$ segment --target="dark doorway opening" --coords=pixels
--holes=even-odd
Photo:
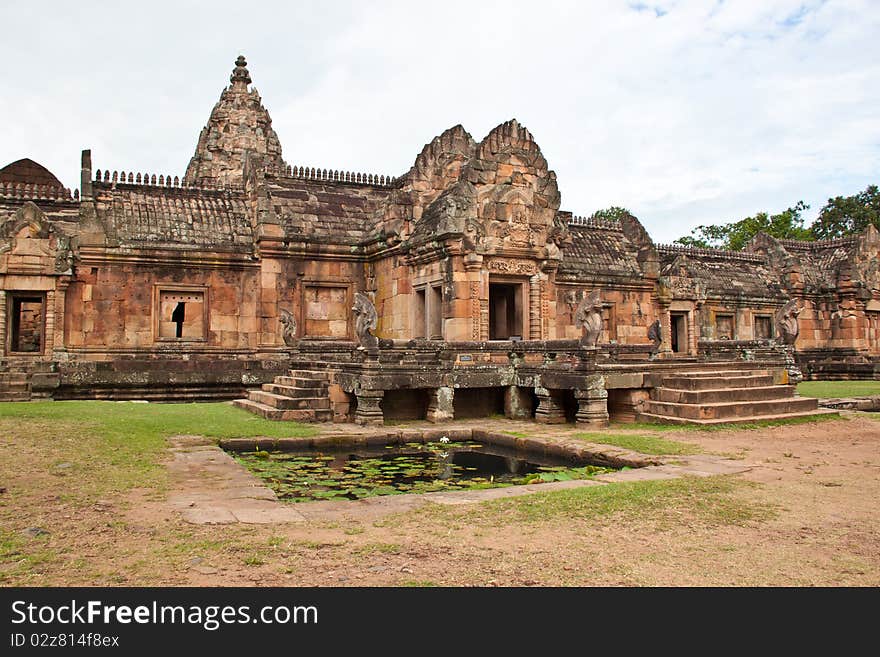
[[[514,337],[522,338],[522,328],[523,318],[521,304],[521,284],[509,283],[489,283],[489,318],[490,340],[505,340]]]
[[[429,401],[428,389],[399,389],[386,391],[380,404],[384,418],[388,420],[425,420]]]
[[[688,348],[687,323],[687,313],[671,313],[670,319],[671,327],[671,348],[673,352],[678,353],[687,352]]]
[[[11,296],[10,352],[21,353],[41,353],[43,349],[44,317],[44,298],[39,296],[16,296]]]
[[[504,415],[504,388],[459,388],[455,390],[453,401],[453,410],[455,419],[481,418],[496,415]]]

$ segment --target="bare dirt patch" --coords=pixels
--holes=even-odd
[[[53,475],[61,455],[22,440],[2,444],[0,514],[3,524],[0,579],[4,584],[47,585],[431,585],[879,585],[880,573],[880,422],[859,414],[852,419],[758,429],[709,432],[683,430],[656,432],[661,438],[695,444],[704,451],[734,455],[753,469],[739,475],[626,484],[614,494],[592,492],[600,486],[455,507],[401,505],[396,513],[372,513],[368,505],[355,503],[327,519],[293,523],[190,525],[172,505],[173,486],[138,488],[110,499],[89,499],[65,494],[65,479],[75,483],[76,463]],[[515,426],[516,431],[534,430],[534,425]]]

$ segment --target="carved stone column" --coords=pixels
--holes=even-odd
[[[539,401],[535,416],[535,420],[540,423],[551,424],[562,424],[566,422],[565,410],[557,394],[543,387],[535,387],[535,393]]]
[[[66,278],[58,278],[56,284],[56,288],[54,296],[54,303],[52,307],[53,313],[54,332],[50,335],[47,329],[47,346],[51,345],[51,352],[60,352],[65,350],[64,337],[65,312],[66,302],[66,291],[69,285],[70,280]],[[47,300],[47,311],[49,309],[48,298]]]
[[[659,349],[659,353],[671,353],[672,349],[671,344],[671,317],[669,307],[668,305],[661,305],[660,308],[661,334],[661,343]]]
[[[368,426],[383,426],[384,420],[381,404],[384,394],[384,390],[361,390],[356,393],[357,403],[357,407],[355,415],[355,423]]]
[[[454,418],[454,409],[453,405],[454,397],[454,388],[448,387],[442,387],[429,390],[429,401],[427,410],[426,419],[431,422],[442,422]]]
[[[574,395],[578,402],[578,408],[576,419],[578,425],[590,427],[606,427],[609,423],[609,417],[607,405],[608,392],[605,388],[605,378],[599,374],[586,376],[586,387],[574,390]]]
[[[488,340],[488,324],[489,318],[487,293],[483,295],[483,272],[482,267],[483,257],[472,253],[465,256],[464,261],[469,290],[469,312],[471,324],[470,339],[474,341],[483,341]]]
[[[0,354],[5,355],[6,351],[7,337],[6,333],[7,321],[7,295],[5,289],[0,289]]]
[[[542,290],[540,274],[535,274],[529,278],[529,338],[533,340],[540,340],[542,337]]]
[[[505,388],[504,401],[504,409],[505,417],[512,419],[530,419],[532,416],[532,401],[526,389],[513,385]]]

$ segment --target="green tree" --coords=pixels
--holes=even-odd
[[[596,211],[589,217],[592,219],[610,221],[614,221],[618,220],[623,216],[632,214],[625,208],[617,206],[610,206],[610,207]]]
[[[848,197],[838,196],[834,198],[830,198],[811,227],[813,233],[816,239],[831,239],[862,232],[871,223],[880,230],[880,191],[876,185],[870,185],[863,191]]]
[[[693,230],[690,235],[674,240],[679,244],[708,248],[718,248],[734,250],[740,250],[761,231],[780,239],[814,240],[814,238],[810,228],[804,226],[803,212],[810,207],[801,200],[796,205],[774,215],[770,215],[766,212],[760,212],[755,215],[732,223],[713,225],[702,225]]]

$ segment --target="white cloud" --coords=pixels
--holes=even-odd
[[[79,149],[91,146],[96,166],[181,175],[239,51],[248,56],[252,77],[272,115],[289,163],[399,174],[409,167],[424,143],[449,126],[461,122],[478,140],[499,123],[515,116],[532,130],[559,178],[564,207],[582,215],[611,204],[626,205],[642,219],[656,240],[671,241],[697,224],[735,219],[760,210],[779,211],[804,198],[816,212],[829,196],[854,193],[877,179],[880,162],[880,124],[874,116],[880,101],[880,5],[873,1],[599,2],[453,2],[436,3],[210,3],[152,3],[148,5],[3,3],[0,21],[6,27],[0,53],[7,64],[6,89],[0,100],[0,162],[29,156],[45,164],[71,186],[77,185]]]

